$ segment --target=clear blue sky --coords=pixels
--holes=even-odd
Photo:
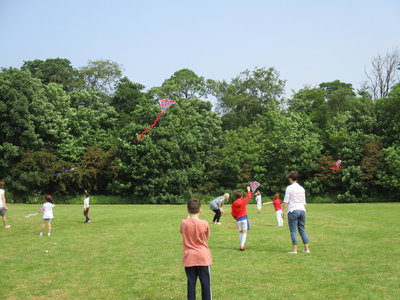
[[[217,80],[229,80],[245,70],[257,67],[274,67],[280,74],[280,78],[286,80],[287,96],[291,95],[291,89],[298,90],[307,84],[312,86],[337,79],[351,84],[357,89],[365,79],[364,68],[369,66],[372,58],[400,46],[400,0],[319,1],[221,0],[144,0],[140,1],[116,0],[105,1],[99,0],[0,0],[0,67],[21,67],[23,61],[61,57],[69,59],[74,67],[86,65],[89,60],[109,59],[122,65],[126,76],[131,80],[142,84],[149,88],[160,85],[176,71],[187,67],[198,75]]]

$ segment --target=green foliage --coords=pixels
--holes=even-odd
[[[302,176],[302,180],[309,178],[317,170],[318,166],[317,161],[321,154],[322,147],[321,138],[314,128],[314,126],[306,115],[293,112],[287,115],[282,114],[279,110],[269,112],[265,115],[261,125],[264,130],[263,148],[259,165],[256,169],[257,173],[257,177],[265,185],[261,188],[274,192],[282,192],[287,184],[286,176],[289,171],[294,170],[298,170]]]
[[[30,61],[25,61],[20,70],[29,71],[33,77],[40,79],[42,83],[46,85],[50,83],[56,83],[62,85],[64,89],[70,91],[77,87],[82,86],[83,83],[79,76],[78,71],[71,66],[71,62],[67,59],[55,58],[57,59],[47,59],[44,61],[37,59]]]
[[[247,70],[243,71],[240,75],[232,79],[230,83],[224,81],[217,84],[217,91],[218,107],[221,113],[223,113],[222,120],[224,129],[236,129],[240,127],[244,127],[249,125],[256,121],[259,114],[261,114],[267,109],[273,108],[283,101],[281,98],[283,94],[285,82],[279,78],[279,73],[273,68],[257,68],[252,71]]]
[[[73,68],[68,59],[53,59],[26,61],[21,68],[1,69],[0,77],[0,179],[5,180],[10,194],[20,201],[36,203],[38,195],[50,193],[69,201],[74,195],[81,195],[84,188],[95,193],[120,197],[124,203],[183,203],[192,195],[216,195],[238,188],[244,188],[251,179],[261,181],[261,192],[269,194],[282,193],[287,184],[286,173],[294,169],[298,170],[308,194],[315,199],[331,199],[343,202],[354,202],[375,199],[381,201],[398,200],[400,185],[397,174],[399,168],[400,122],[400,84],[394,85],[388,96],[375,102],[365,91],[354,92],[352,85],[338,80],[321,83],[317,88],[306,87],[296,92],[288,99],[283,99],[284,82],[274,68],[263,67],[244,71],[229,81],[220,82],[200,76],[188,69],[178,70],[158,87],[147,89],[141,84],[132,82],[122,74],[122,66],[109,60],[89,61],[88,65],[78,70]],[[138,142],[138,135],[151,125],[160,111],[158,99],[168,97],[176,101],[175,105],[164,112],[157,125]],[[202,100],[211,95],[218,100],[218,112],[213,112],[212,103]],[[330,169],[338,159],[343,161],[341,170],[337,172]],[[53,175],[71,168],[76,168],[74,172]]]
[[[108,60],[98,60],[94,61],[89,61],[88,65],[81,68],[80,71],[80,76],[82,76],[87,86],[91,89],[105,94],[106,95],[111,95],[113,91],[115,84],[122,75],[122,67],[118,63]]]
[[[391,195],[390,199],[397,199],[400,195],[400,179],[399,175],[400,165],[400,145],[394,145],[383,150],[384,154],[384,163],[385,167],[380,170],[378,170],[377,174],[378,180],[377,184],[382,186],[384,188],[389,190]]]

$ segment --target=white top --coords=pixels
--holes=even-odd
[[[2,189],[0,189],[0,208],[3,208],[4,206],[3,198],[5,191]]]
[[[306,203],[305,196],[305,191],[303,187],[301,186],[296,182],[292,183],[294,184],[289,185],[286,189],[283,203],[288,203],[288,210],[289,212],[293,212],[295,210],[299,210],[306,211],[305,207]]]
[[[88,197],[84,199],[84,209],[88,208],[89,206],[89,197]]]
[[[262,199],[261,195],[257,195],[256,197],[256,201],[259,202],[263,201],[262,200]]]
[[[54,217],[53,213],[53,209],[55,206],[55,205],[49,202],[45,202],[42,207],[44,211],[43,218],[44,219],[53,219]]]

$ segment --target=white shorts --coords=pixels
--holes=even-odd
[[[240,220],[242,221],[237,221],[237,225],[238,231],[244,231],[242,230],[247,231],[248,229],[248,220]]]

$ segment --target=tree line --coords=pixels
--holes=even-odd
[[[249,181],[256,180],[262,183],[260,190],[266,194],[282,193],[287,184],[286,175],[290,170],[297,169],[310,198],[316,201],[357,202],[368,201],[398,201],[400,194],[400,84],[392,73],[390,88],[382,96],[377,94],[378,88],[373,83],[373,71],[368,76],[369,82],[356,92],[351,84],[336,80],[302,88],[288,98],[284,95],[285,83],[274,68],[263,67],[244,71],[229,81],[207,79],[188,69],[178,70],[160,86],[147,89],[141,84],[124,77],[121,65],[108,60],[92,61],[82,68],[74,68],[68,59],[56,59],[25,61],[21,67],[2,68],[0,74],[0,178],[6,182],[11,200],[29,202],[41,194],[76,195],[86,188],[97,194],[125,196],[132,203],[183,203],[194,193],[217,195],[236,188],[244,188]],[[176,104],[165,111],[157,126],[147,133],[140,142],[136,140],[140,133],[149,126],[160,111],[157,101],[162,98],[172,98]],[[330,170],[340,158],[342,165],[340,171]],[[214,109],[208,97],[215,97],[217,105]],[[75,167],[73,172],[58,173]]]

